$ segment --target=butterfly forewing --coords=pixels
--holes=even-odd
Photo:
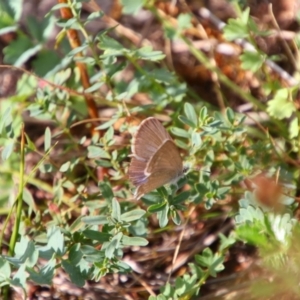
[[[150,117],[143,121],[134,137],[133,142],[132,151],[135,156],[140,158],[144,160],[149,160],[156,152],[158,148],[162,145],[165,140],[171,140],[171,137],[159,121],[155,118]]]

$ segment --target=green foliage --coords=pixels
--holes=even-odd
[[[285,88],[282,89],[277,91],[273,99],[271,99],[268,103],[268,113],[275,118],[279,119],[290,118],[292,114],[292,113],[296,111],[296,107],[291,98],[290,92],[292,92]]]
[[[246,9],[238,19],[231,19],[228,21],[228,25],[224,28],[224,35],[225,39],[230,40],[234,40],[240,38],[244,38],[248,37],[249,32],[249,28],[248,25],[250,9]]]
[[[245,51],[240,57],[242,63],[241,66],[243,68],[246,70],[250,70],[253,72],[255,72],[261,69],[262,66],[265,61],[266,55],[256,52]]]
[[[99,280],[110,273],[131,273],[131,268],[123,261],[124,253],[131,247],[144,247],[148,245],[149,217],[157,218],[159,226],[165,230],[168,225],[176,226],[181,224],[190,206],[201,205],[208,210],[230,199],[239,200],[237,211],[232,211],[237,227],[229,236],[219,235],[218,250],[214,251],[208,247],[194,257],[194,262],[189,264],[189,272],[162,287],[159,294],[148,299],[190,299],[199,294],[203,285],[209,277],[215,277],[224,270],[228,250],[238,240],[256,246],[264,264],[270,272],[280,273],[283,259],[288,262],[284,275],[288,278],[299,278],[300,266],[296,259],[300,250],[300,244],[297,240],[300,230],[293,213],[296,206],[293,199],[299,174],[298,167],[291,166],[285,158],[299,149],[299,124],[295,99],[297,88],[284,88],[274,82],[265,82],[264,87],[269,99],[265,108],[276,136],[263,132],[257,133],[245,123],[245,116],[228,107],[222,113],[190,97],[190,91],[186,83],[180,81],[175,74],[164,68],[162,64],[165,54],[148,46],[137,48],[116,39],[112,28],[91,36],[86,30],[86,25],[103,17],[103,12],[92,13],[84,20],[80,16],[82,1],[73,1],[68,4],[59,4],[52,8],[52,12],[64,7],[72,8],[75,17],[69,20],[56,20],[61,29],[57,43],[61,57],[53,50],[46,50],[45,43],[54,25],[54,18],[50,15],[41,21],[32,18],[28,20],[26,34],[17,25],[22,8],[21,1],[6,2],[0,13],[0,32],[14,31],[18,37],[4,49],[5,61],[16,66],[24,64],[34,56],[33,72],[44,78],[39,80],[28,74],[23,75],[18,82],[17,92],[12,97],[1,100],[0,121],[1,165],[0,200],[2,213],[10,218],[16,204],[15,188],[23,178],[22,195],[23,207],[17,243],[12,254],[0,255],[0,286],[15,286],[27,290],[28,280],[40,285],[51,285],[57,269],[62,268],[76,286],[83,286],[87,280]],[[165,126],[171,132],[189,170],[177,184],[164,186],[144,196],[141,203],[132,201],[132,187],[127,179],[129,144],[118,143],[116,137],[125,137],[136,132],[128,116],[146,116],[170,113],[171,121]],[[280,196],[281,211],[262,205],[254,191],[244,191],[243,182],[256,175],[260,170],[278,177],[285,184]],[[21,173],[20,136],[23,111],[43,125],[43,143],[41,147],[25,128],[25,153],[35,155],[34,166]],[[77,121],[85,121],[87,109],[83,92],[91,94],[99,106],[109,107],[112,112],[111,118],[102,120],[93,136],[85,130],[75,132]],[[259,31],[246,10],[238,19],[229,21],[224,30],[224,36],[228,41],[243,38],[253,43],[253,35],[262,36],[267,33]],[[267,57],[262,52],[246,51],[240,57],[242,68],[251,71],[265,79],[263,67]],[[178,18],[178,29],[163,23],[165,37],[180,39],[184,30],[192,26],[190,14],[180,14]],[[71,50],[63,40],[66,30],[72,28],[79,30],[85,38],[79,48]],[[87,64],[92,86],[84,90],[81,83],[78,69],[74,66],[77,61]],[[149,3],[144,1],[122,1],[124,14],[134,14]],[[27,185],[33,187],[43,195],[51,195],[50,203],[43,206],[37,204]],[[145,94],[154,101],[150,104],[135,106],[127,101],[139,93]],[[120,76],[127,67],[133,70],[130,83]],[[105,98],[99,91],[104,85],[109,91]],[[98,181],[94,170],[101,172],[102,179]],[[282,123],[289,120],[288,133]],[[2,245],[11,243],[1,236]],[[56,84],[51,86],[46,80]]]
[[[221,272],[224,268],[223,262],[225,257],[224,256],[229,246],[235,242],[235,239],[233,238],[228,239],[223,236],[221,238],[220,253],[215,254],[208,248],[204,249],[202,255],[195,255],[195,263],[190,263],[189,265],[190,273],[186,273],[181,277],[177,277],[176,281],[173,287],[169,283],[161,289],[161,294],[157,295],[156,297],[150,296],[148,300],[167,299],[189,299],[194,296],[199,294],[200,289],[203,283],[209,276],[216,277],[217,273]]]
[[[252,294],[260,297],[267,298],[277,294],[289,295],[287,297],[299,297],[299,291],[295,288],[295,277],[299,276],[300,272],[300,265],[297,261],[300,249],[299,236],[300,229],[298,221],[292,216],[291,211],[276,212],[268,207],[259,205],[254,194],[247,192],[244,199],[241,199],[239,203],[240,208],[236,220],[237,224],[236,233],[236,238],[243,240],[245,242],[256,246],[261,258],[261,264],[266,272],[260,280],[263,281],[270,275],[274,278],[267,288],[262,288],[260,282],[254,281],[250,288]]]
[[[143,0],[122,0],[121,2],[123,6],[123,13],[126,14],[137,14],[142,7],[145,1]]]

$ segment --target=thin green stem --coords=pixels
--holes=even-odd
[[[21,133],[21,150],[20,173],[19,171],[20,179],[19,190],[18,195],[16,200],[17,204],[16,213],[16,219],[12,234],[10,241],[9,250],[9,255],[12,256],[14,255],[14,251],[18,236],[19,229],[22,215],[23,194],[24,185],[24,181],[25,161],[25,140],[24,123],[22,124]]]

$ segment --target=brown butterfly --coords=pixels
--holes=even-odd
[[[133,139],[132,150],[132,158],[129,170],[129,178],[136,187],[135,197],[139,199],[145,194],[168,183],[176,181],[184,174],[184,170],[182,160],[177,147],[168,133],[159,121],[159,120],[153,117],[149,117],[141,123]]]

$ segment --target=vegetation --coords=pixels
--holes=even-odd
[[[0,10],[0,34],[14,32],[14,38],[4,49],[4,63],[1,68],[21,71],[14,94],[3,96],[0,103],[0,144],[1,154],[0,175],[1,231],[0,282],[3,298],[10,298],[13,289],[21,289],[24,296],[28,296],[28,285],[52,286],[55,277],[62,272],[78,287],[118,275],[121,296],[128,293],[132,299],[190,299],[210,294],[209,299],[226,297],[232,299],[299,299],[300,247],[298,214],[299,172],[299,150],[298,71],[295,57],[298,53],[298,35],[294,36],[293,43],[282,40],[289,53],[266,54],[258,45],[258,41],[273,34],[251,18],[249,8],[236,5],[237,17],[229,19],[215,40],[220,44],[239,48],[239,53],[227,57],[211,50],[203,52],[197,45],[193,30],[207,29],[188,7],[173,14],[155,1],[122,1],[122,15],[134,16],[142,7],[154,17],[151,29],[159,26],[161,34],[161,49],[151,47],[151,39],[142,39],[139,32],[114,23],[108,15],[97,9],[87,15],[83,13],[85,2],[78,0],[56,3],[45,18],[28,18],[26,30],[18,26],[23,7],[21,1],[5,1]],[[130,155],[130,138],[142,120],[150,116],[158,117],[173,137],[189,170],[176,186],[165,186],[146,195],[139,201],[133,200],[133,188],[127,177]],[[164,53],[162,43],[184,46],[187,57],[187,73],[176,61],[178,57]],[[87,29],[101,19],[107,27],[93,35]],[[294,68],[293,78],[274,63],[280,60],[284,68],[290,62]],[[53,47],[46,45],[56,25],[60,28]],[[217,283],[216,294],[209,293],[209,282]],[[207,93],[197,92],[197,86],[202,85]],[[243,105],[250,109],[245,113],[240,112]],[[202,71],[209,75],[200,82]],[[199,83],[191,82],[193,75]],[[21,69],[25,64],[30,70]],[[146,263],[137,257],[145,257]],[[244,265],[238,258],[244,258]]]

